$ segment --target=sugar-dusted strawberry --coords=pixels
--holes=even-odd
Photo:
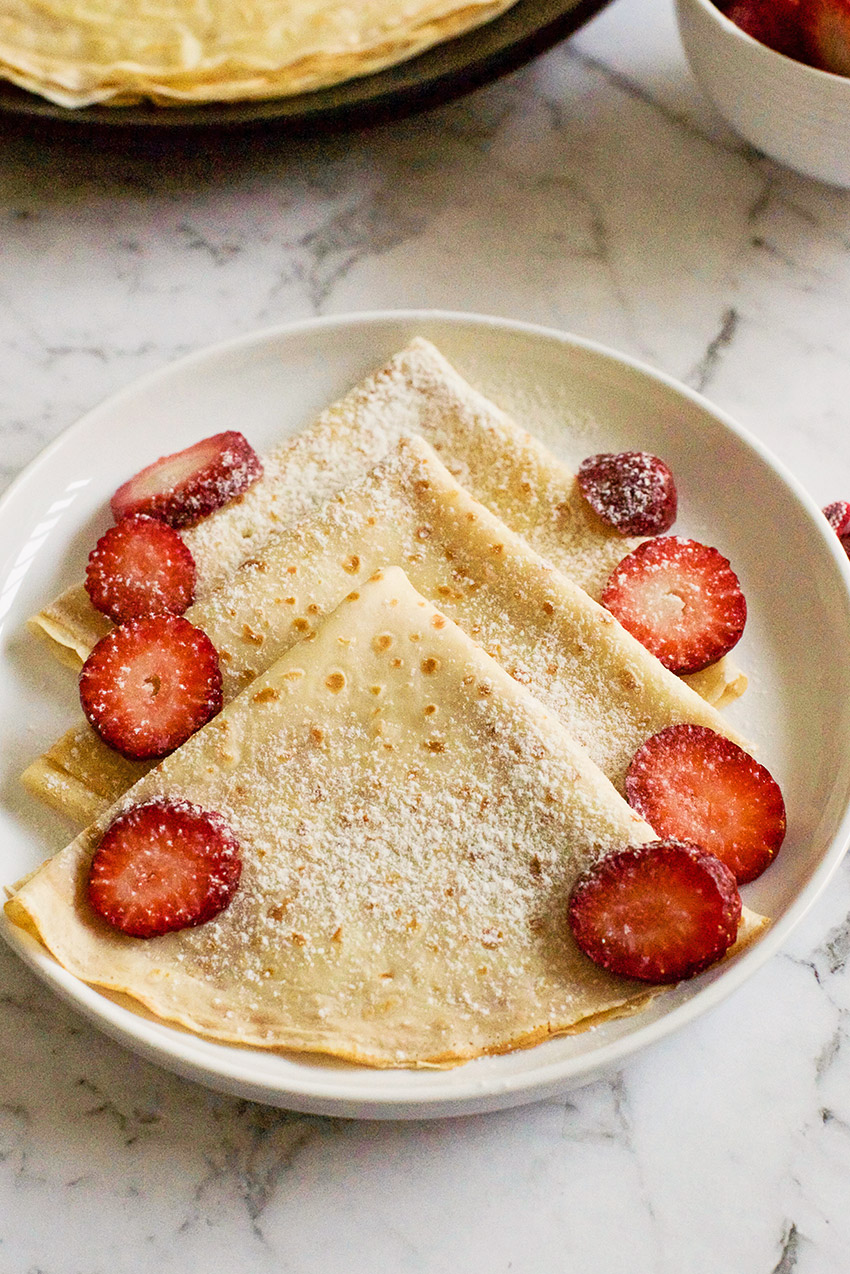
[[[635,754],[625,780],[628,803],[662,836],[692,841],[719,858],[732,872],[740,885],[754,879],[762,873],[777,854],[786,832],[786,815],[782,792],[768,770],[733,742],[703,726],[678,723],[649,738]]]
[[[163,615],[130,621],[110,631],[95,647],[84,664],[80,677],[80,697],[85,716],[106,743],[129,758],[142,759],[162,757],[180,745],[222,708],[222,680],[216,648],[204,632],[182,617]]]
[[[175,527],[189,527],[243,493],[263,472],[261,461],[243,435],[236,431],[228,431],[207,438],[180,452],[161,458],[138,473],[116,491],[111,500],[111,507],[116,520],[138,513],[146,513]]]
[[[631,451],[619,453],[601,453],[585,458],[578,469],[577,480],[585,498],[600,518],[625,535],[656,535],[668,530],[675,520],[677,509],[677,493],[672,473],[664,461],[647,452]]]
[[[823,513],[832,528],[839,537],[850,534],[850,502],[839,500],[831,503],[823,508]]]
[[[801,21],[801,11],[811,0],[805,0],[802,5],[799,0],[733,0],[727,4],[720,4],[726,16],[747,34],[776,51],[797,59],[803,58],[805,52]]]
[[[850,502],[844,501],[837,501],[830,504],[823,509],[824,515],[838,537],[848,557],[850,557]]]
[[[850,76],[850,0],[805,0],[800,5],[800,15],[805,45],[809,60],[819,68],[839,75]]]
[[[128,809],[114,820],[104,834],[91,862],[87,896],[92,909],[111,925],[131,937],[149,938],[208,922],[230,904],[239,882],[242,867],[239,843],[221,816],[183,801],[157,800]]]
[[[121,520],[101,537],[89,556],[85,584],[86,590],[94,607],[117,623],[144,616],[163,613],[182,614],[193,601],[196,574],[193,556],[177,531],[165,523],[146,515],[138,514]]]
[[[695,672],[705,668],[733,648],[742,635],[746,620],[746,603],[736,575],[717,549],[678,537],[663,537],[643,543],[621,561],[607,582],[600,602],[649,650],[670,670],[677,673]]]
[[[694,976],[721,957],[735,940],[742,907],[734,876],[717,858],[695,845],[669,838],[611,853],[577,880],[569,903],[569,923],[577,944],[591,960],[614,973],[654,983],[669,983]]]

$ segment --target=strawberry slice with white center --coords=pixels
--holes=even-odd
[[[625,780],[626,795],[630,805],[662,836],[692,841],[720,859],[732,871],[739,884],[753,880],[763,872],[777,854],[786,833],[786,812],[781,790],[768,770],[736,744],[702,725],[680,724],[668,727],[647,740],[635,754]]]
[[[101,536],[88,558],[85,587],[93,606],[117,623],[140,617],[162,613],[182,614],[193,601],[196,573],[194,559],[178,532],[164,522],[145,515],[136,515],[124,519]]]
[[[222,681],[217,651],[205,633],[181,617],[165,615],[130,621],[114,629],[96,644],[80,674],[80,695],[83,711],[94,729],[109,746],[132,759],[160,758],[178,747],[222,708]]]
[[[693,673],[709,666],[733,648],[743,633],[747,613],[746,604],[738,579],[727,560],[717,549],[679,537],[663,537],[644,543],[625,557],[610,577],[601,598],[602,604],[649,650],[669,669],[676,673]]]
[[[235,836],[218,813],[205,811],[185,801],[158,800],[130,808],[115,819],[105,833],[91,861],[87,897],[93,910],[111,925],[131,937],[150,938],[208,922],[229,905],[238,885],[242,867],[240,849]]]
[[[138,473],[116,491],[111,500],[111,507],[116,520],[144,512],[177,528],[191,526],[240,495],[263,474],[261,459],[239,431],[227,431],[205,439],[180,452],[161,458]]]
[[[735,940],[743,906],[733,875],[717,858],[695,845],[667,838],[610,854],[578,879],[569,903],[569,923],[578,946],[590,959],[613,973],[654,983],[669,983],[694,976],[721,957]]]

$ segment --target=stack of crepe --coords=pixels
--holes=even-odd
[[[83,5],[64,0],[7,0],[0,10],[0,75],[67,108],[99,103],[121,105],[147,98],[163,105],[271,98],[301,93],[380,70],[484,23],[510,7],[516,0],[356,0],[214,0],[89,0]]]
[[[221,715],[153,769],[113,754],[82,721],[25,772],[29,790],[86,826],[74,842],[20,886],[7,908],[13,919],[37,935],[66,968],[90,983],[128,994],[160,1016],[212,1037],[260,1047],[318,1051],[378,1066],[435,1066],[513,1048],[641,1009],[651,997],[647,987],[601,971],[576,949],[566,923],[566,903],[577,874],[608,852],[654,838],[622,798],[629,758],[646,738],[673,722],[693,721],[735,738],[714,703],[741,691],[743,679],[725,662],[691,685],[668,672],[592,598],[631,545],[594,516],[565,467],[457,374],[430,344],[416,341],[265,461],[265,475],[246,496],[186,534],[198,566],[199,592],[187,618],[207,631],[221,655],[226,706]],[[147,941],[125,937],[94,916],[84,897],[88,865],[103,830],[121,809],[154,797],[184,798],[224,815],[243,847],[243,880],[230,908],[206,925]],[[71,589],[32,621],[65,660],[80,662],[107,626],[80,589]],[[738,942],[748,940],[765,922],[745,911]]]

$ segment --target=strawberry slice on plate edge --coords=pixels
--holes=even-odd
[[[578,946],[590,959],[615,974],[663,985],[695,976],[721,957],[735,941],[742,907],[734,876],[719,860],[696,845],[669,837],[609,854],[577,879],[569,901],[569,924]]]

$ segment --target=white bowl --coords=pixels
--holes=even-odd
[[[766,961],[803,916],[836,868],[850,838],[850,730],[850,564],[819,509],[763,447],[698,395],[655,371],[585,340],[505,320],[425,311],[337,317],[256,333],[186,358],[137,382],[86,416],[36,460],[0,500],[0,893],[68,840],[67,829],[19,788],[20,770],[79,715],[75,681],[25,629],[25,619],[59,588],[81,576],[89,548],[108,521],[107,498],[131,470],[202,435],[237,426],[262,450],[310,421],[317,412],[417,334],[430,338],[461,371],[542,437],[572,466],[593,451],[645,448],[666,458],[675,472],[681,502],[676,531],[715,544],[733,561],[747,594],[749,623],[734,657],[751,677],[750,689],[728,714],[781,783],[789,812],[788,836],[775,864],[743,891],[746,903],[774,920],[771,929],[749,951],[660,996],[646,1013],[524,1050],[476,1061],[447,1071],[384,1071],[215,1043],[150,1018],[74,979],[35,940],[0,917],[0,933],[42,979],[107,1033],[149,1059],[229,1093],[308,1112],[386,1118],[472,1113],[534,1100],[587,1082],[716,1005]]]
[[[850,187],[850,78],[824,72],[780,54],[749,36],[721,13],[712,0],[676,0],[680,35],[694,75],[724,117],[740,135],[769,156],[806,175],[835,185]]]

